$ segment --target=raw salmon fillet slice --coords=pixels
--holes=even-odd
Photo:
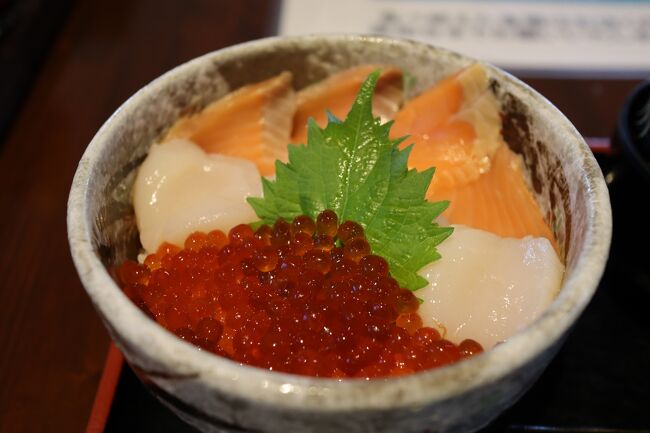
[[[410,136],[401,146],[413,145],[409,160],[409,167],[421,170],[434,166],[436,171],[426,197],[431,201],[450,200],[450,206],[442,215],[452,224],[460,224],[488,231],[504,237],[520,238],[525,236],[546,237],[558,251],[558,246],[526,182],[520,157],[510,150],[501,137],[501,121],[498,102],[489,87],[489,77],[484,67],[479,64],[473,64],[463,70],[441,81],[436,85],[405,104],[395,117],[395,123],[390,134],[395,138],[406,135]]]
[[[414,143],[409,160],[409,166],[421,170],[435,166],[436,174],[430,188],[439,191],[459,187],[475,180],[490,169],[491,160],[498,147],[502,144],[500,133],[501,123],[498,103],[489,88],[489,78],[485,69],[479,64],[473,64],[465,69],[443,80],[436,85],[405,104],[395,117],[395,122],[390,134],[393,138],[409,136],[400,146],[404,147]]]
[[[429,190],[426,198],[433,201],[450,200],[450,205],[443,214],[451,224],[460,224],[488,231],[504,237],[520,238],[528,236],[547,238],[558,251],[558,246],[524,178],[521,158],[505,145],[501,145],[493,157],[491,169],[477,180],[453,189],[442,191]]]
[[[290,140],[294,114],[296,110],[296,95],[291,85],[292,73],[284,72],[276,76],[261,82],[243,87],[210,104],[203,110],[195,115],[181,119],[168,131],[163,141],[168,141],[175,138],[186,138],[196,143],[209,153],[216,153],[248,159],[254,162],[263,176],[275,174],[275,160],[287,161],[287,145]]]
[[[363,65],[342,71],[299,91],[297,96],[298,104],[295,116],[292,137],[292,143],[306,143],[307,137],[307,122],[310,117],[314,119],[319,126],[323,127],[327,126],[327,111],[331,112],[337,118],[344,119],[347,115],[362,84],[371,72],[380,69],[381,74],[378,80],[373,98],[373,114],[384,122],[391,120],[399,109],[403,101],[402,71],[396,67],[381,65]]]

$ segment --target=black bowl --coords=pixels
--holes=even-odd
[[[637,181],[642,182],[646,187],[650,187],[650,80],[647,80],[636,88],[628,97],[620,113],[616,133],[615,142],[619,145],[624,157],[626,168],[632,171],[631,175],[635,177]]]
[[[647,262],[647,247],[650,243],[650,231],[647,227],[650,216],[650,211],[647,202],[650,197],[650,79],[637,87],[628,97],[620,112],[617,127],[613,140],[614,148],[620,152],[614,167],[606,176],[609,185],[613,216],[613,237],[608,270],[615,275],[615,291],[624,292],[636,299],[640,296],[647,298],[650,294],[650,268]]]

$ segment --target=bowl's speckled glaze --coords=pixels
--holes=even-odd
[[[566,275],[558,297],[537,321],[510,340],[475,358],[447,367],[389,380],[334,380],[302,377],[249,367],[198,350],[159,327],[130,302],[111,278],[109,268],[127,257],[134,258],[139,246],[129,194],[135,170],[152,144],[179,116],[195,111],[243,84],[258,81],[289,69],[294,75],[294,84],[300,88],[338,70],[364,63],[392,64],[404,68],[417,78],[414,94],[469,63],[473,60],[435,47],[409,41],[359,36],[317,36],[260,40],[217,51],[181,65],[147,85],[123,104],[99,130],[84,154],[74,179],[68,205],[69,244],[80,278],[115,342],[143,381],[178,415],[206,432],[442,432],[471,431],[482,427],[519,398],[541,373],[592,296],[604,269],[611,236],[611,208],[602,175],[584,140],[567,119],[543,97],[507,73],[488,65],[492,90],[503,105],[504,137],[511,148],[523,155],[530,184],[560,244],[566,263]]]

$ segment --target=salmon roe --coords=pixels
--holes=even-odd
[[[271,227],[264,225],[254,231],[247,225],[236,226],[226,235],[220,231],[190,234],[183,249],[164,243],[156,253],[148,256],[142,265],[128,260],[117,269],[117,276],[126,294],[145,312],[161,325],[181,338],[203,349],[239,362],[276,371],[323,377],[359,377],[364,378],[402,375],[451,363],[482,352],[481,346],[473,340],[466,340],[457,345],[444,339],[434,328],[424,327],[417,311],[419,303],[412,291],[400,287],[390,275],[387,261],[372,253],[360,224],[348,221],[339,224],[335,213],[329,210],[321,213],[315,221],[305,216],[299,216],[290,224],[280,219]]]

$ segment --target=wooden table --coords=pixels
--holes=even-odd
[[[3,241],[0,251],[0,432],[80,432],[85,427],[106,354],[109,339],[78,279],[69,255],[65,223],[67,195],[78,160],[96,130],[125,99],[146,83],[176,65],[204,53],[241,42],[275,33],[278,3],[274,1],[234,1],[78,0],[71,8],[0,147],[0,237]],[[585,135],[609,135],[614,127],[617,111],[636,80],[584,80],[528,79],[529,83],[556,104]]]

